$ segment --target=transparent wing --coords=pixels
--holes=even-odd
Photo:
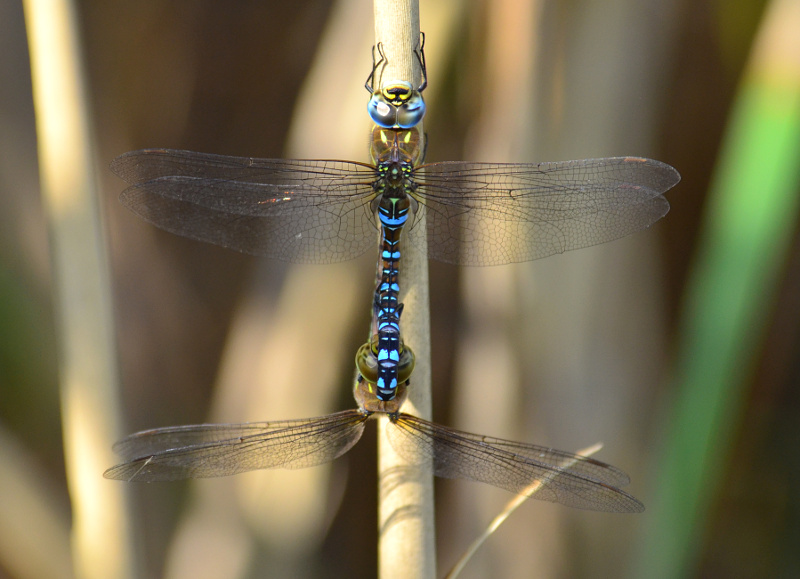
[[[129,436],[114,445],[114,451],[126,461],[109,469],[104,474],[105,478],[129,481],[162,481],[225,476],[257,469],[278,468],[304,468],[329,462],[347,452],[361,437],[367,416],[357,410],[349,410],[325,416],[300,420],[235,424],[211,424],[170,427],[144,431]]]
[[[374,196],[372,185],[376,171],[367,164],[341,161],[260,159],[224,156],[176,150],[150,149],[126,153],[112,161],[111,170],[132,185],[119,198],[124,205],[149,222],[172,233],[248,253],[288,261],[310,263],[329,263],[351,259],[374,247],[375,218],[369,204]]]
[[[394,448],[400,453],[410,458],[417,452],[432,459],[435,474],[440,477],[465,479],[486,483],[519,494],[529,494],[532,498],[559,503],[567,506],[591,510],[626,513],[641,512],[645,507],[637,500],[615,486],[628,483],[629,477],[616,468],[593,459],[543,447],[461,432],[405,414],[400,414],[394,425],[388,425],[388,436]],[[533,486],[538,483],[538,487],[532,494]]]
[[[414,178],[418,185],[415,197],[419,203],[418,214],[424,213],[428,219],[425,233],[413,227],[410,234],[412,241],[427,234],[429,256],[440,261],[469,265],[494,265],[532,260],[617,239],[648,227],[668,212],[670,206],[662,194],[679,182],[680,176],[673,167],[657,161],[632,156],[536,164],[502,164],[455,162],[435,163],[418,167]]]

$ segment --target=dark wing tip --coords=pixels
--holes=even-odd
[[[631,495],[618,489],[614,489],[619,493],[618,497],[619,501],[616,508],[612,511],[623,514],[633,514],[645,512],[645,507],[643,503]]]
[[[126,152],[118,156],[112,160],[109,166],[113,173],[127,182],[133,184],[140,182],[142,179],[138,168],[143,158],[158,156],[170,156],[177,153],[183,153],[181,151],[159,148],[151,148]]]
[[[152,457],[145,457],[116,465],[108,469],[103,474],[103,478],[111,480],[117,480],[129,482],[135,482],[138,480],[137,476]]]
[[[114,158],[110,164],[110,168],[113,173],[127,182],[132,183],[136,183],[136,173],[135,169],[139,162],[139,158],[147,154],[152,150],[146,149],[127,152]]]
[[[645,164],[651,169],[650,173],[652,178],[651,186],[656,190],[662,194],[678,184],[681,180],[681,176],[675,168],[668,164],[657,160],[647,158],[628,156],[630,157],[619,157],[625,163],[641,163]]]
[[[138,151],[130,151],[116,157],[112,160],[109,166],[110,170],[116,175],[126,181],[128,181],[127,175],[128,175],[130,166],[132,161],[138,153]]]

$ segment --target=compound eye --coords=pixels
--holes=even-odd
[[[403,346],[398,368],[398,383],[401,384],[407,382],[415,367],[415,355],[409,347]]]
[[[357,369],[359,373],[364,379],[372,384],[376,384],[378,377],[378,371],[377,358],[376,354],[372,352],[371,342],[363,345],[357,351],[355,360]]]
[[[382,96],[378,94],[373,94],[368,103],[368,113],[373,122],[383,128],[391,128],[395,126],[397,121],[397,109],[393,106],[386,102]]]
[[[417,125],[424,117],[426,110],[426,106],[422,97],[419,93],[415,93],[407,102],[400,107],[397,113],[396,125],[404,129],[408,129]]]

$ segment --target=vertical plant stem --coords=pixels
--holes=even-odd
[[[72,552],[75,575],[81,578],[122,578],[135,576],[131,558],[124,486],[102,479],[102,471],[114,462],[110,446],[119,436],[118,381],[109,278],[96,189],[88,116],[73,8],[67,0],[25,0],[24,5],[31,57],[33,93],[37,128],[42,199],[48,222],[55,298],[56,326],[58,330],[61,409],[66,468],[73,516]]]
[[[424,468],[422,456],[412,464],[398,456],[386,437],[387,417],[379,419],[379,575],[382,579],[434,577],[436,568],[434,534],[433,480],[430,468]],[[427,251],[404,243],[400,271],[401,301],[406,305],[400,321],[405,342],[416,352],[417,361],[404,411],[431,420],[430,347],[430,329]],[[408,80],[416,87],[420,85],[421,73],[414,51],[419,41],[419,2],[412,0],[375,0],[375,42],[383,44],[388,63],[381,76],[375,80],[376,87],[394,80]],[[414,222],[414,226],[425,230],[425,223]]]

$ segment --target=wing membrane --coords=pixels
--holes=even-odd
[[[415,197],[427,218],[428,255],[440,261],[470,265],[493,265],[531,260],[620,238],[650,226],[668,212],[669,204],[662,195],[680,180],[678,173],[669,165],[648,159],[629,157],[612,158],[533,164],[502,164],[457,162],[435,163],[421,166],[415,176],[418,187]],[[412,229],[412,239],[424,233]]]
[[[375,197],[376,168],[366,164],[344,161],[263,159],[233,157],[174,150],[154,149],[130,152],[115,159],[111,170],[133,185],[121,194],[122,203],[150,222],[173,233],[252,254],[295,262],[331,263],[356,257],[374,245],[375,220],[371,205]],[[426,230],[413,224],[408,234],[413,243],[427,237],[429,256],[440,261],[470,265],[493,265],[532,260],[617,239],[648,227],[667,213],[670,205],[662,195],[681,179],[676,170],[664,163],[635,156],[534,164],[504,164],[457,162],[434,163],[415,168],[417,216],[426,215]]]
[[[367,417],[359,410],[349,410],[325,416],[301,420],[237,424],[179,426],[138,432],[114,444],[114,450],[126,461],[107,470],[104,474],[106,478],[130,481],[160,481],[225,476],[257,469],[278,468],[304,468],[329,462],[348,451],[361,437]]]
[[[628,477],[616,468],[596,460],[547,448],[461,432],[402,413],[394,424],[389,426],[388,435],[395,449],[401,454],[411,457],[415,452],[432,459],[434,473],[440,477],[465,479],[486,483],[519,494],[530,494],[531,498],[553,502],[584,509],[611,512],[640,512],[645,509],[638,500],[616,487],[615,484],[627,484]],[[531,494],[532,485],[537,483],[539,487]]]
[[[375,222],[370,202],[374,196],[372,185],[376,173],[370,166],[353,162],[336,161],[261,159],[222,156],[184,151],[152,149],[128,153],[113,160],[112,171],[133,185],[120,194],[121,203],[152,224],[176,234],[244,252],[288,261],[310,263],[330,263],[355,258],[374,245]]]

